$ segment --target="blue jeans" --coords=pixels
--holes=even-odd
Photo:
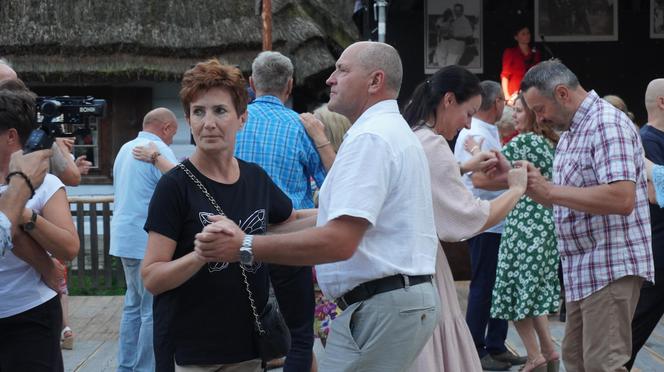
[[[506,320],[490,318],[490,312],[492,300],[492,293],[495,282],[499,247],[502,234],[492,233],[482,233],[468,240],[470,247],[470,253],[472,276],[469,290],[466,320],[480,358],[484,357],[487,353],[493,355],[502,353],[506,351],[505,342],[509,325]]]
[[[118,371],[154,371],[155,365],[153,347],[153,318],[152,311],[153,297],[144,287],[140,271],[141,259],[121,258],[124,271],[127,288],[124,301],[123,313],[120,327],[118,361]]]

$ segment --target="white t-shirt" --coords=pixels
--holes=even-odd
[[[454,153],[456,160],[462,163],[468,160],[472,157],[464,148],[464,143],[468,135],[474,136],[475,141],[479,142],[482,137],[484,140],[481,146],[481,151],[487,151],[493,149],[500,151],[502,148],[500,141],[499,133],[496,126],[485,122],[473,116],[470,130],[464,129],[459,133],[455,146]],[[482,200],[492,200],[504,193],[504,190],[492,191],[476,188],[472,185],[471,174],[464,174],[462,178],[465,185],[476,197]],[[502,234],[504,221],[503,219],[498,223],[483,232],[486,232]]]
[[[10,250],[5,252],[4,257],[0,257],[0,318],[6,318],[26,311],[42,304],[56,296],[56,292],[51,289],[41,280],[41,276],[34,268],[18,257]],[[27,202],[26,207],[34,209],[40,215],[44,207],[53,194],[65,185],[55,176],[47,174],[42,185],[35,192],[35,196]],[[7,185],[1,185],[0,193],[6,189]]]
[[[430,175],[426,156],[419,141],[401,115],[395,100],[387,100],[375,104],[362,114],[347,133],[334,163],[323,184],[320,192],[317,225],[321,226],[334,219],[344,215],[362,218],[370,223],[354,255],[346,261],[317,265],[316,270],[319,285],[327,297],[338,298],[361,283],[397,274],[422,275],[434,273],[437,242],[433,216]]]

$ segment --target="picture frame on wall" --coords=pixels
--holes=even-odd
[[[650,38],[664,38],[664,0],[650,0]]]
[[[424,46],[425,74],[433,74],[442,67],[456,64],[464,67],[474,73],[483,73],[482,6],[482,0],[426,0],[424,19],[425,35]]]
[[[542,35],[545,42],[575,42],[598,41],[618,41],[618,0],[535,0],[534,6],[535,20],[535,41],[542,41]]]

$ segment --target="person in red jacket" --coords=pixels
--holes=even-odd
[[[514,100],[518,93],[521,81],[528,69],[541,61],[541,56],[540,52],[530,45],[531,41],[531,32],[527,26],[523,26],[518,28],[514,34],[514,38],[517,43],[516,46],[505,49],[502,59],[501,84],[503,92],[510,106],[514,103]]]

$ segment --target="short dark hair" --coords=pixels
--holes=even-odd
[[[430,115],[434,114],[438,105],[446,93],[450,92],[454,94],[457,103],[462,104],[471,98],[481,94],[480,81],[476,76],[464,68],[457,65],[450,65],[440,69],[416,88],[404,109],[403,116],[412,128],[420,125],[422,121],[427,120]]]
[[[234,66],[221,64],[219,60],[212,59],[205,62],[200,62],[184,73],[179,94],[182,102],[186,117],[189,118],[191,102],[200,94],[214,88],[220,88],[228,91],[231,97],[238,116],[245,112],[249,101],[249,96],[247,90],[247,84],[240,70]]]
[[[0,133],[4,133],[13,127],[17,132],[22,146],[26,142],[32,130],[37,127],[36,121],[35,102],[36,95],[28,89],[22,81],[17,79],[0,81]]]

